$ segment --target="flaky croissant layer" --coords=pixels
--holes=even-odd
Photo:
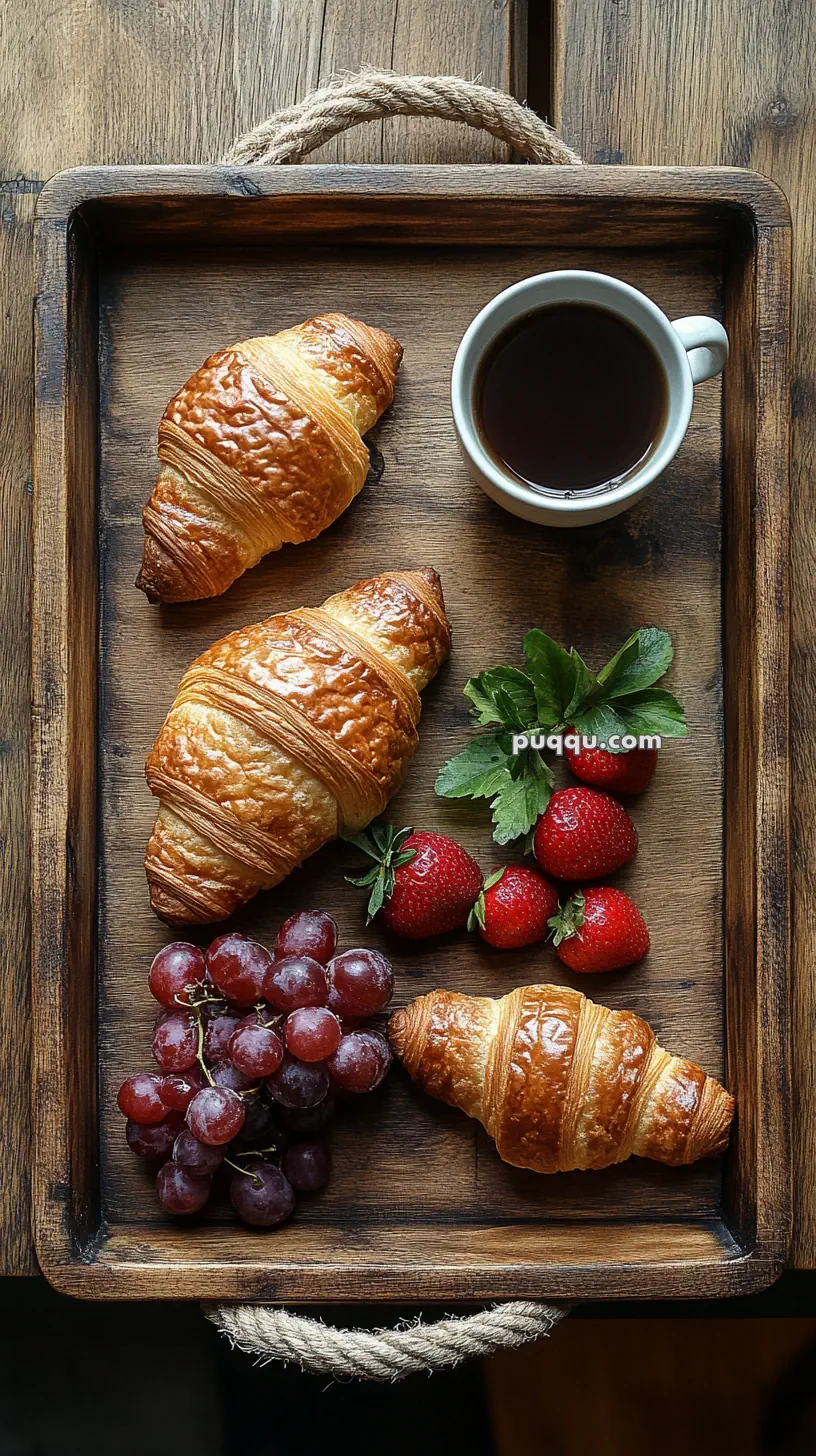
[[[143,516],[145,539],[142,566],[136,583],[152,601],[178,602],[220,595],[248,568],[284,544],[313,540],[344,511],[365,483],[370,458],[363,437],[391,402],[403,348],[391,335],[337,312],[316,317],[275,335],[244,340],[211,356],[170,401],[159,427],[158,452],[162,468]]]
[[[154,910],[171,924],[204,923],[225,918],[261,889],[277,885],[293,868],[345,829],[358,830],[378,815],[400,784],[416,746],[421,692],[450,652],[450,633],[438,575],[426,570],[386,572],[327,599],[318,609],[302,608],[272,617],[221,639],[190,666],[146,763],[147,780],[161,806],[144,861]]]
[[[461,1109],[484,1125],[504,1162],[543,1173],[608,1167],[634,1154],[672,1165],[686,1164],[724,1151],[735,1104],[723,1087],[692,1062],[671,1055],[658,1045],[650,1026],[632,1011],[611,1011],[567,987],[538,984],[518,989],[499,999],[467,996],[438,989],[393,1014],[388,1028],[392,1046],[414,1080],[430,1095]]]

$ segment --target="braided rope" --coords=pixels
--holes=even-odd
[[[204,1307],[207,1317],[235,1347],[266,1360],[277,1359],[294,1362],[314,1373],[384,1382],[451,1367],[467,1358],[492,1354],[499,1349],[514,1348],[549,1334],[568,1310],[534,1302],[512,1302],[465,1316],[448,1317],[426,1326],[420,1319],[396,1328],[369,1330],[330,1327],[320,1320],[299,1316],[282,1309],[251,1305],[234,1306],[224,1305]]]
[[[580,164],[581,160],[539,116],[502,91],[453,76],[409,76],[368,68],[357,75],[340,78],[311,93],[299,103],[279,111],[236,140],[225,160],[228,164],[262,163],[267,164],[296,163],[338,134],[367,121],[395,115],[430,116],[485,130],[533,163]]]
[[[461,1360],[519,1346],[549,1334],[567,1312],[565,1308],[530,1302],[510,1302],[467,1316],[449,1317],[427,1326],[418,1319],[393,1329],[342,1329],[277,1308],[249,1305],[204,1306],[207,1317],[234,1346],[265,1361],[276,1359],[294,1362],[315,1373],[385,1382],[455,1366]],[[396,115],[437,117],[487,131],[532,163],[581,165],[581,160],[546,122],[506,93],[452,76],[407,76],[368,68],[359,74],[337,79],[292,106],[283,109],[237,139],[225,160],[226,164],[295,164],[338,134],[367,121]]]

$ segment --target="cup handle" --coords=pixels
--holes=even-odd
[[[729,353],[729,344],[726,332],[722,325],[714,319],[706,316],[692,316],[671,322],[687,354],[694,385],[711,378],[722,371],[727,361]]]

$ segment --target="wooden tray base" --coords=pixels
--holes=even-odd
[[[307,1301],[696,1296],[737,1293],[769,1284],[779,1270],[788,1221],[785,983],[787,962],[786,591],[786,376],[788,220],[778,192],[760,178],[723,169],[304,168],[97,170],[58,176],[41,198],[37,397],[35,1004],[37,1239],[44,1272],[59,1288],[90,1297],[256,1298]],[[739,1114],[729,1158],[676,1171],[636,1160],[603,1173],[542,1178],[502,1165],[484,1134],[460,1114],[421,1097],[398,1070],[383,1091],[337,1119],[333,1183],[283,1230],[262,1236],[235,1224],[225,1202],[196,1224],[170,1228],[155,1200],[152,1172],[129,1155],[114,1094],[124,1076],[150,1063],[149,959],[171,937],[149,909],[141,859],[156,809],[143,780],[143,762],[187,663],[218,636],[289,606],[309,604],[379,569],[427,564],[439,569],[455,636],[451,662],[425,695],[420,749],[389,818],[454,832],[488,870],[507,858],[491,840],[487,811],[434,799],[436,769],[468,739],[464,680],[484,666],[518,659],[523,631],[537,624],[599,665],[637,625],[665,626],[677,644],[672,686],[687,707],[691,738],[664,751],[653,789],[633,806],[642,853],[615,881],[632,892],[650,925],[654,949],[643,966],[581,986],[599,1000],[643,1013],[668,1048],[692,1056],[737,1093]],[[708,312],[724,318],[733,350],[726,378],[699,387],[687,440],[653,496],[623,517],[576,532],[536,529],[500,511],[470,483],[456,449],[447,396],[451,360],[466,323],[495,292],[522,276],[560,266],[607,270],[645,290],[671,317]],[[318,541],[273,555],[215,601],[155,609],[132,586],[141,553],[141,509],[155,474],[155,428],[168,398],[205,356],[232,339],[274,331],[324,309],[342,309],[395,332],[406,348],[395,404],[374,433],[386,470]],[[464,934],[408,949],[364,928],[361,898],[342,878],[355,856],[334,845],[234,922],[269,942],[282,918],[303,905],[331,909],[345,944],[381,944],[396,962],[398,1005],[435,986],[495,995],[525,981],[570,979],[549,946],[500,955]]]

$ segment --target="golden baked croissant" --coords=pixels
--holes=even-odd
[[[724,1088],[690,1061],[672,1056],[657,1044],[651,1028],[633,1012],[610,1010],[561,985],[531,985],[497,999],[467,996],[438,989],[392,1015],[388,1030],[395,1052],[424,1091],[480,1120],[506,1163],[544,1173],[608,1167],[634,1154],[677,1166],[724,1151],[733,1114],[734,1101]]]
[[[190,666],[145,766],[148,784],[162,804],[144,859],[154,911],[173,924],[224,919],[261,889],[277,885],[295,866],[345,829],[357,831],[378,815],[401,782],[417,742],[420,693],[450,652],[450,633],[438,575],[429,570],[385,572],[326,600],[321,608],[287,612],[222,638]]]
[[[362,487],[370,464],[363,437],[391,402],[403,348],[390,335],[339,313],[330,313],[269,337],[248,339],[212,355],[172,399],[159,426],[158,454],[163,466],[143,515],[145,538],[142,566],[136,583],[152,601],[175,602],[215,596],[225,591],[245,570],[282,545],[314,539],[344,511]]]

